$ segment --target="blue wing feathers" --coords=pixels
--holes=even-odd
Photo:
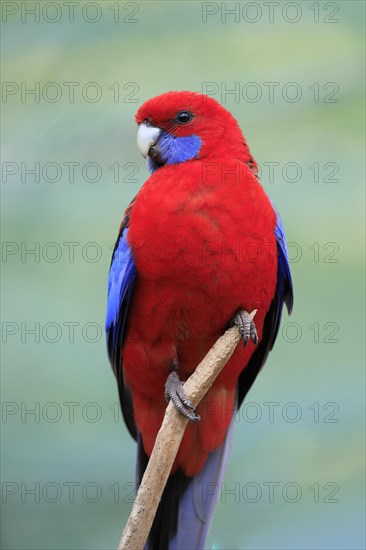
[[[127,240],[128,230],[127,226],[129,218],[128,212],[127,212],[118,237],[113,254],[110,269],[108,281],[108,292],[106,322],[107,349],[111,365],[116,376],[121,407],[124,419],[131,436],[135,439],[137,438],[137,432],[134,417],[132,399],[129,389],[125,382],[121,362],[122,347],[127,323],[129,309],[132,299],[134,285],[136,277],[136,270],[131,249]]]
[[[106,326],[108,350],[110,357],[112,352],[121,341],[124,333],[128,310],[131,301],[133,288],[136,276],[136,270],[131,250],[127,240],[128,228],[125,228],[121,233],[116,245],[111,264],[108,282],[108,298],[107,303]]]
[[[269,350],[273,348],[278,332],[282,315],[283,304],[285,303],[289,314],[291,313],[293,306],[293,288],[288,255],[287,244],[284,228],[281,219],[277,210],[272,202],[272,205],[276,215],[276,222],[275,233],[277,244],[278,259],[277,276],[277,283],[275,297],[271,309],[272,321],[272,325]]]
[[[276,214],[276,223],[275,234],[277,242],[278,256],[277,292],[278,292],[285,303],[289,314],[291,313],[293,306],[293,290],[292,279],[290,269],[286,238],[284,228],[281,219],[277,210],[272,203],[272,205]]]
[[[108,331],[112,324],[116,324],[118,317],[121,304],[128,290],[133,283],[136,275],[136,271],[131,251],[127,240],[128,228],[126,228],[120,237],[113,256],[110,269],[108,283],[108,298],[107,305],[106,330]]]

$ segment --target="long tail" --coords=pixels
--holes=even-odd
[[[161,500],[144,550],[180,550],[184,549],[199,550],[204,548],[206,537],[211,523],[221,484],[225,471],[232,440],[234,420],[232,419],[223,445],[209,455],[208,459],[202,471],[196,476],[192,478],[186,477],[181,470],[176,471],[168,480]],[[140,482],[147,463],[147,458],[142,446],[141,440],[139,436],[138,443],[137,479]]]

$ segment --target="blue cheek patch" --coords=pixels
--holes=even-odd
[[[198,154],[201,147],[202,143],[199,137],[195,135],[184,137],[176,137],[164,132],[159,140],[158,144],[163,158],[166,164],[177,164],[195,158]]]
[[[160,138],[159,137],[158,145],[161,156],[165,164],[170,165],[177,164],[196,158],[202,146],[202,142],[200,138],[195,135],[184,137],[177,137],[163,131]],[[161,165],[148,157],[148,167],[151,172],[153,172]]]

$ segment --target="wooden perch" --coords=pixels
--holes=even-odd
[[[167,407],[161,427],[158,433],[152,453],[136,496],[130,516],[123,532],[117,550],[142,550],[149,533],[165,486],[181,442],[187,424],[189,420],[176,410],[171,401]],[[235,326],[226,331],[224,335],[220,337],[184,385],[184,391],[186,396],[196,408],[233,353],[240,339],[239,329]],[[251,314],[252,320],[256,312],[255,309]]]

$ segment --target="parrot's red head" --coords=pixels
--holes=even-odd
[[[150,99],[141,106],[136,115],[136,121],[139,126],[137,138],[138,147],[143,156],[148,158],[149,170],[154,171],[161,166],[167,164],[178,164],[186,161],[205,158],[210,159],[219,158],[222,153],[226,158],[228,153],[234,158],[251,164],[256,167],[238,124],[230,112],[212,98],[198,93],[186,91],[172,91]]]

